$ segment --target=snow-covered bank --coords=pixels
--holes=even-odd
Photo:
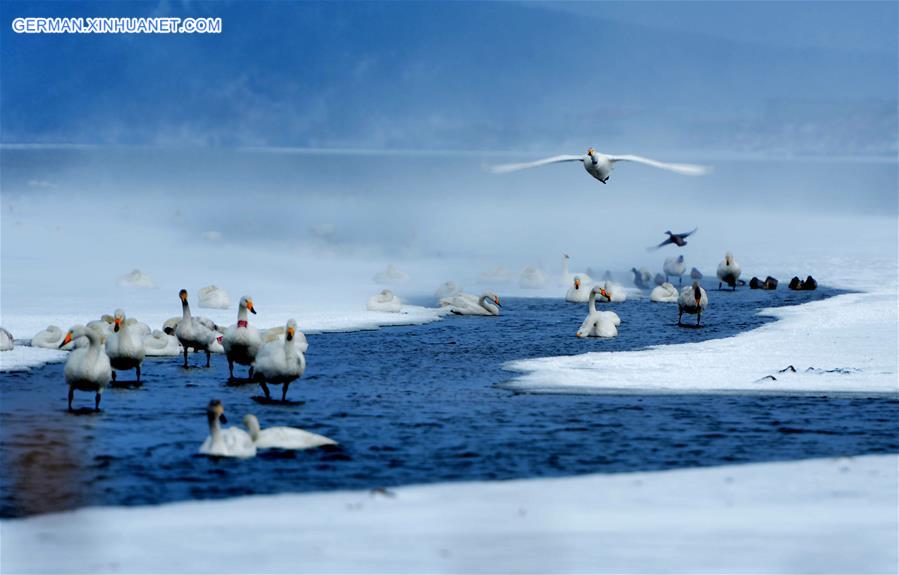
[[[33,347],[21,345],[17,343],[12,350],[0,353],[0,372],[25,370],[48,363],[58,361],[62,361],[67,357],[68,353],[64,351]]]
[[[887,455],[667,471],[551,479],[404,487],[388,493],[351,492],[247,497],[219,502],[190,502],[153,507],[92,509],[2,522],[2,569],[3,573],[45,572],[345,572],[708,572],[831,573],[894,572],[897,559],[897,455]]]

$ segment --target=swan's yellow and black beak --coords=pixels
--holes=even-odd
[[[588,149],[587,154],[587,155],[592,156],[595,154],[595,149],[591,147],[591,148]]]
[[[62,342],[59,344],[58,348],[62,348],[63,347],[72,341],[73,335],[71,331],[68,331],[66,335]]]
[[[494,302],[498,307],[502,307],[502,306],[498,297],[499,296],[494,296]]]
[[[188,295],[187,290],[183,289],[179,291],[179,298],[180,298],[182,302],[186,302],[188,297]]]
[[[288,329],[287,327],[286,338],[287,341],[291,341],[294,337],[295,331],[293,327],[289,327]]]
[[[252,300],[248,300],[247,303],[247,308],[251,313],[255,314],[257,313],[255,309],[254,310],[254,305]]]
[[[118,332],[120,330],[120,326],[122,322],[123,321],[119,318],[115,318],[114,321],[114,329],[113,327],[114,332]]]
[[[611,301],[611,294],[604,289],[601,289],[600,291],[600,295],[604,297],[609,301]]]
[[[574,285],[576,289],[579,289],[580,285],[580,279],[576,277],[574,280]]]

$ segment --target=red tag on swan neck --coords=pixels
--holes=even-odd
[[[237,325],[238,328],[242,327],[244,328],[248,327],[248,321],[246,320],[238,320]]]

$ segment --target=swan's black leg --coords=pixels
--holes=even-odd
[[[116,380],[116,372],[117,371],[113,370],[111,372],[111,377],[113,382],[117,381]]]
[[[188,369],[188,349],[185,345],[184,350],[184,363],[183,367]]]
[[[251,380],[253,379],[254,375],[254,366],[251,365],[249,368],[248,375],[248,379]]]
[[[284,383],[282,389],[282,403],[287,401],[286,400],[286,395],[289,387],[289,383]]]
[[[72,410],[72,404],[74,396],[74,388],[70,387],[68,391],[68,411],[71,412]]]
[[[701,311],[697,313],[697,324],[696,322],[697,327],[700,325],[701,313]]]
[[[719,282],[719,292],[722,288],[722,282]]]
[[[95,396],[95,412],[99,412],[99,407],[101,399],[101,393],[98,391]]]
[[[233,373],[233,363],[232,359],[228,356],[229,375],[229,379],[233,379],[234,378]]]
[[[137,382],[140,382],[141,374],[141,367],[139,364],[136,368],[136,378]]]
[[[679,307],[678,326],[682,325],[682,319],[683,309]]]
[[[207,348],[206,352],[206,356],[207,360],[206,366],[207,368],[211,366],[211,353]]]
[[[260,381],[260,384],[265,395],[266,399],[270,399],[270,392],[268,387],[264,381]]]

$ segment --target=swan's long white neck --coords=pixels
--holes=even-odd
[[[211,434],[215,440],[220,434],[219,416],[215,413],[207,413],[207,417],[210,431],[210,436]]]
[[[187,300],[183,300],[182,303],[182,309],[183,313],[182,316],[182,320],[190,321],[191,319],[191,315],[189,307]]]
[[[245,425],[247,426],[249,433],[253,441],[257,441],[260,430],[259,422],[255,418],[251,418],[247,417],[245,421]]]
[[[479,305],[492,313],[497,313],[498,309],[489,295],[485,294],[480,297],[479,301]]]
[[[595,298],[596,294],[594,293],[592,291],[588,300],[588,309],[590,314],[593,314],[597,312]]]
[[[237,318],[239,323],[242,321],[246,323],[248,320],[248,310],[246,304],[239,305]]]

